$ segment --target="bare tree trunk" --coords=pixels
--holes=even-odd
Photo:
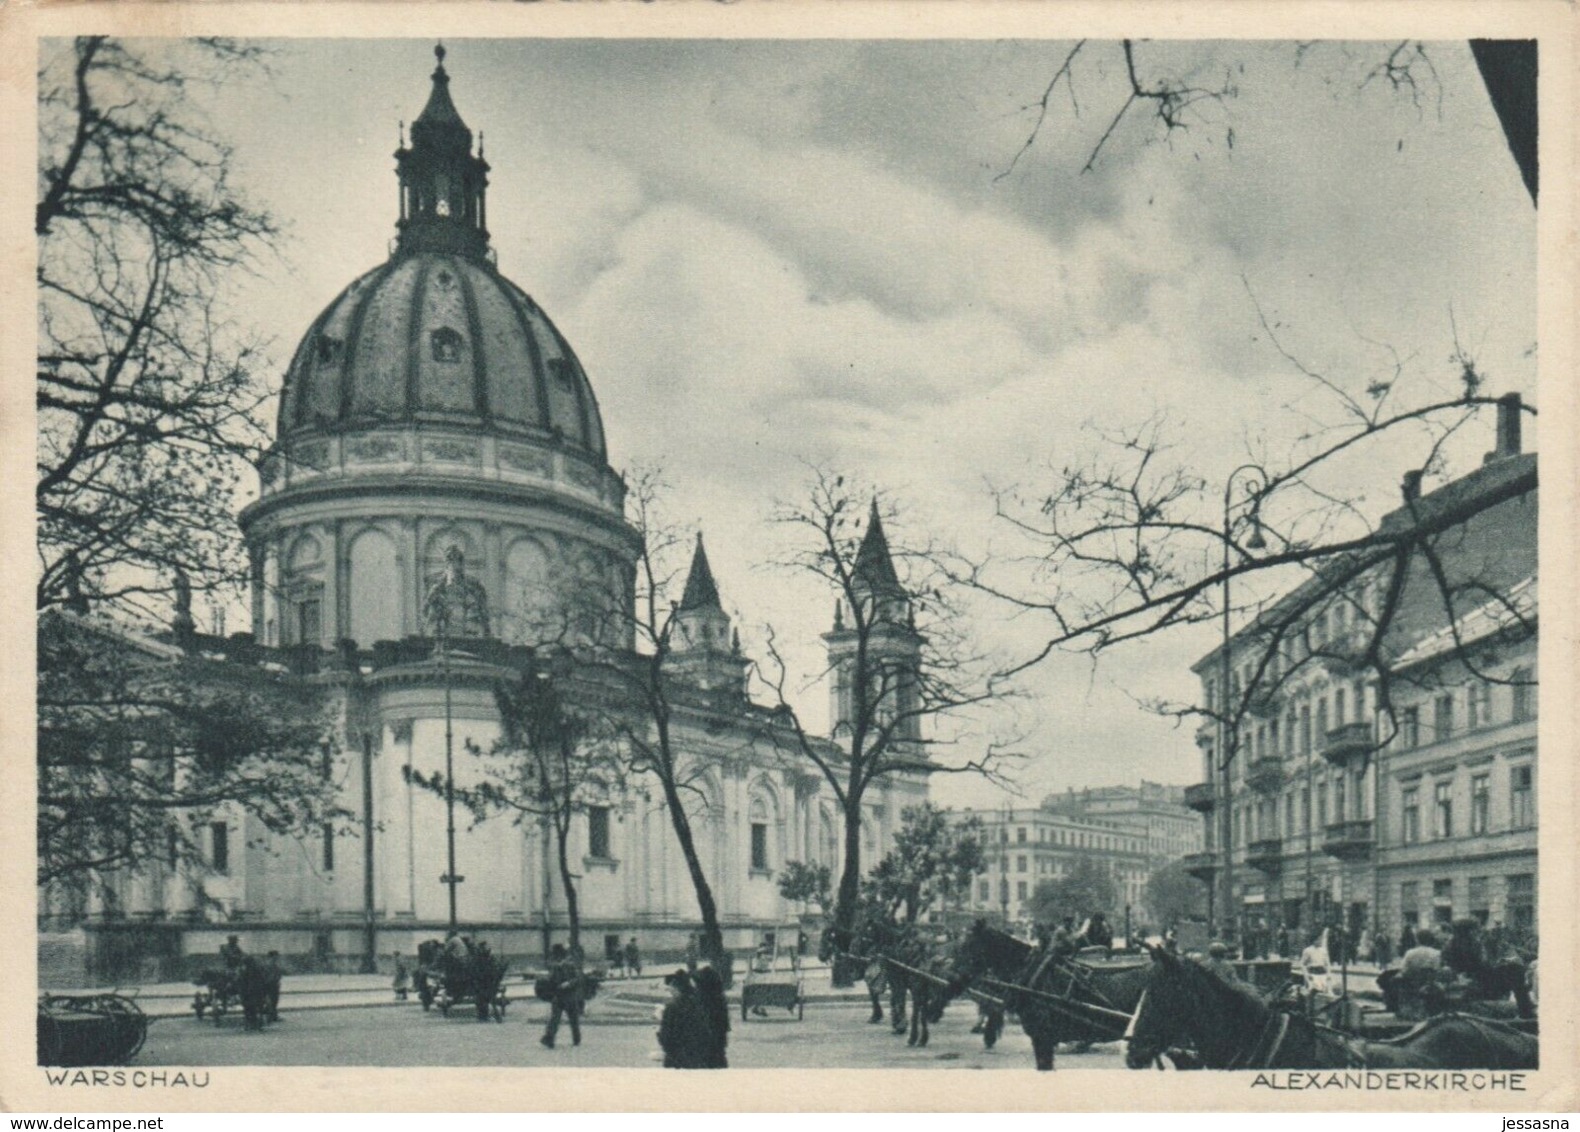
[[[556,820],[555,825],[558,863],[565,899],[570,949],[576,953],[580,946],[579,898],[568,857],[569,823]]]

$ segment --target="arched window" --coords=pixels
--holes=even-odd
[[[430,337],[432,357],[436,362],[459,362],[463,343],[461,335],[452,328],[442,327],[431,332]]]
[[[769,856],[769,845],[770,813],[768,803],[761,797],[754,797],[751,801],[749,809],[750,837],[750,869],[765,871],[770,869]]]

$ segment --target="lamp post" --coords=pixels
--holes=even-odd
[[[1238,911],[1234,902],[1233,873],[1233,818],[1231,786],[1231,771],[1238,744],[1238,715],[1231,715],[1231,626],[1231,549],[1234,530],[1233,488],[1243,473],[1251,473],[1244,483],[1251,507],[1249,517],[1253,530],[1245,550],[1262,550],[1265,546],[1259,516],[1260,494],[1265,488],[1269,476],[1258,464],[1244,464],[1232,471],[1225,482],[1223,502],[1222,551],[1222,637],[1220,654],[1219,727],[1218,757],[1222,783],[1220,834],[1223,855],[1222,878],[1221,918],[1231,937],[1238,939]]]

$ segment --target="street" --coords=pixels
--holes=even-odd
[[[504,1023],[479,1023],[470,1012],[424,1013],[417,1004],[283,1012],[281,1022],[260,1033],[245,1033],[237,1016],[218,1026],[186,1016],[154,1019],[136,1065],[350,1065],[401,1066],[659,1067],[654,1003],[620,998],[619,994],[599,997],[591,1004],[580,1047],[571,1046],[568,1030],[562,1029],[557,1049],[548,1050],[539,1043],[549,1008],[542,1001],[514,999]],[[734,1003],[729,1058],[736,1068],[1032,1069],[1030,1042],[1015,1024],[1009,1026],[994,1051],[984,1051],[980,1036],[969,1033],[976,1014],[970,1003],[952,1005],[932,1032],[927,1050],[911,1049],[885,1025],[869,1025],[867,1007],[854,1002],[815,1002],[808,1005],[802,1022],[778,1012],[742,1023]],[[1123,1068],[1119,1045],[1099,1046],[1084,1054],[1060,1054],[1058,1064],[1067,1068]]]

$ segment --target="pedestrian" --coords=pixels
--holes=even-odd
[[[1417,946],[1417,936],[1411,924],[1406,923],[1401,930],[1399,941],[1398,952],[1401,957]]]
[[[624,954],[625,966],[631,977],[640,977],[642,972],[640,952],[636,938],[632,937],[626,945]]]
[[[265,983],[265,1010],[266,1020],[273,1023],[279,1023],[279,1002],[283,972],[279,950],[269,950],[263,965]]]
[[[227,970],[234,971],[240,967],[245,956],[237,935],[232,934],[227,937],[227,942],[220,947],[219,952]]]
[[[1329,969],[1331,961],[1327,942],[1327,929],[1313,937],[1312,941],[1301,953],[1300,964],[1307,988],[1312,993],[1330,993]]]
[[[551,1015],[546,1029],[540,1041],[546,1048],[553,1049],[562,1018],[568,1022],[574,1046],[579,1046],[581,1037],[580,1026],[583,990],[582,973],[574,955],[568,953],[564,944],[556,943],[552,946],[550,970],[546,978],[551,1006]]]
[[[397,952],[393,954],[394,968],[393,988],[395,996],[398,1001],[408,1001],[410,985],[410,972],[401,953]]]
[[[710,1038],[708,1068],[728,1068],[727,1051],[728,1037],[731,1027],[729,1012],[722,979],[709,961],[700,966],[695,979],[695,985],[698,998],[708,1022]]]
[[[616,936],[606,936],[605,941],[605,964],[611,975],[617,972],[621,975],[625,975],[623,951]]]
[[[663,1053],[663,1067],[679,1069],[707,1069],[713,1054],[709,1022],[690,975],[685,969],[678,969],[664,980],[670,996],[661,1013],[658,1040]]]

